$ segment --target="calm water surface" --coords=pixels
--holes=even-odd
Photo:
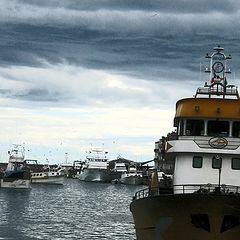
[[[135,234],[133,220],[129,207],[132,197],[136,191],[146,187],[147,186],[132,186],[83,182],[73,179],[65,179],[65,183],[63,186],[45,185],[34,185],[30,191],[26,190],[0,189],[0,239],[16,239],[20,240],[39,239],[71,239],[92,240],[96,239],[121,240],[135,240]]]

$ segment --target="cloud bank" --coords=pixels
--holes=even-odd
[[[128,149],[128,153],[137,150],[147,152],[146,158],[154,148],[148,148],[166,129],[171,130],[175,102],[180,98],[192,96],[198,86],[202,85],[209,78],[199,71],[207,64],[204,59],[205,53],[211,51],[213,47],[220,44],[234,57],[230,66],[234,74],[228,82],[238,85],[240,59],[238,55],[240,28],[238,23],[240,19],[240,6],[237,0],[190,1],[144,0],[80,0],[14,0],[10,1],[2,0],[0,4],[0,107],[7,114],[2,119],[2,126],[6,125],[6,129],[14,129],[14,123],[28,124],[21,131],[21,139],[25,132],[27,141],[44,146],[42,139],[46,139],[50,136],[46,144],[52,147],[63,134],[69,141],[68,147],[74,146],[75,151],[80,142],[84,146],[92,139],[111,142],[114,138],[122,139],[118,149]],[[48,115],[58,115],[56,111],[52,112],[55,108],[60,115],[59,119]],[[166,110],[169,113],[167,121],[164,116]],[[74,133],[71,129],[72,125],[77,126]],[[68,114],[76,118],[73,123]],[[21,121],[18,114],[25,115]],[[48,127],[42,128],[42,121]],[[81,112],[77,117],[72,113]],[[141,143],[138,138],[145,139]]]

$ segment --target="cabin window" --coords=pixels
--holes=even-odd
[[[182,120],[180,120],[179,127],[179,135],[183,135],[184,129],[184,121]]]
[[[212,158],[212,168],[215,169],[221,169],[222,167],[222,158],[217,156],[216,156]]]
[[[194,156],[193,158],[193,162],[192,167],[195,168],[202,168],[203,158],[200,156]]]
[[[212,120],[208,121],[208,129],[207,127],[208,135],[211,136],[218,136],[227,137],[229,134],[229,122],[227,121],[219,121]]]
[[[240,170],[240,158],[232,158],[232,169],[236,170]]]
[[[187,120],[186,125],[186,135],[197,136],[205,135],[204,134],[204,121],[202,120]]]
[[[232,136],[235,137],[240,137],[240,122],[238,121],[236,121],[234,122],[233,123]]]

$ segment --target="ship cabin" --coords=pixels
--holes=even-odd
[[[221,53],[221,57],[215,58],[214,53],[211,57],[207,55],[211,60],[211,67],[206,71],[210,72],[210,83],[201,88],[198,88],[194,97],[179,100],[176,104],[176,112],[174,120],[174,127],[176,127],[176,138],[167,140],[165,147],[165,159],[174,162],[174,173],[173,177],[174,191],[178,192],[178,186],[189,185],[204,185],[209,186],[213,185],[222,186],[227,185],[240,186],[240,101],[237,89],[235,86],[227,84],[226,77],[226,71],[219,77],[220,71],[224,71],[226,67],[226,59],[228,59],[222,52],[222,48],[217,50],[217,54]],[[223,59],[223,69],[216,68],[216,63],[220,65]]]

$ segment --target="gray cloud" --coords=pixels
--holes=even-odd
[[[21,100],[35,101],[52,102],[58,102],[60,96],[62,99],[62,93],[61,95],[56,92],[52,93],[51,91],[51,93],[45,89],[30,89],[29,91],[22,93],[15,94],[13,97],[14,97]]]
[[[222,0],[214,0],[210,1],[206,0],[197,1],[189,0],[170,0],[172,1],[166,0],[116,0],[91,0],[91,3],[87,0],[83,0],[79,1],[75,0],[67,0],[63,1],[55,0],[44,0],[40,1],[36,0],[20,0],[15,2],[17,3],[33,5],[41,7],[49,7],[56,8],[56,7],[69,9],[86,10],[91,10],[106,9],[113,10],[113,9],[130,11],[128,10],[146,10],[153,11],[176,12],[186,13],[191,12],[202,12],[206,13],[214,11],[229,12],[234,12],[239,9],[239,5],[237,0],[232,0],[228,1]]]
[[[205,0],[199,1],[192,1],[188,0],[180,1],[175,0],[171,1],[164,0],[160,1],[152,0],[147,1],[133,0],[121,1],[103,0],[83,1],[70,0],[60,1],[56,0],[30,1],[25,0],[7,1],[2,0],[0,6],[0,32],[1,36],[0,43],[0,65],[6,67],[15,65],[22,66],[44,67],[47,63],[72,65],[89,69],[96,69],[129,76],[149,81],[168,82],[173,85],[177,82],[199,81],[199,63],[204,61],[203,56],[216,45],[220,44],[226,47],[227,52],[232,53],[233,57],[238,53],[238,43],[240,34],[239,19],[239,6],[238,1],[222,1],[218,0],[210,1]],[[59,99],[67,99],[62,90],[50,91],[44,88],[36,82],[34,88],[29,88],[23,93],[10,96],[22,99],[28,99],[32,101],[55,101]],[[122,98],[126,97],[124,92],[112,93],[108,91],[108,97],[111,101],[118,96]],[[235,58],[232,67],[236,69],[240,62]],[[15,78],[16,81],[27,81],[21,77]]]

